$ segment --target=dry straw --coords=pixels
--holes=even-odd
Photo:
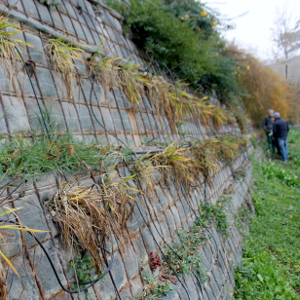
[[[128,183],[133,177],[121,178],[115,173],[110,174],[101,175],[101,185],[94,184],[90,186],[83,186],[79,185],[75,182],[65,183],[57,193],[54,199],[53,213],[54,219],[61,228],[64,240],[69,248],[80,245],[89,251],[98,270],[103,263],[99,250],[102,245],[106,244],[113,234],[117,239],[121,239],[123,231],[126,227],[126,222],[132,211],[134,198],[130,195],[133,188],[128,187]]]
[[[14,37],[16,35],[23,32],[23,30],[19,30],[19,25],[14,23],[9,23],[8,18],[0,17],[0,62],[4,69],[9,79],[9,82],[13,84],[16,91],[18,90],[15,86],[14,78],[18,72],[20,68],[21,64],[19,63],[21,59],[19,56],[19,53],[16,48],[17,47],[20,52],[25,51],[24,46],[35,48],[32,45]]]
[[[87,53],[80,46],[88,47],[87,45],[73,42],[70,42],[70,37],[61,37],[54,39],[48,39],[46,43],[46,49],[54,70],[60,74],[62,81],[65,85],[67,90],[67,94],[68,98],[73,99],[72,86],[72,81],[74,77],[78,72],[79,67],[78,63],[83,63],[84,65],[87,63],[84,57]]]

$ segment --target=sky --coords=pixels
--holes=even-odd
[[[283,7],[288,7],[294,18],[299,17],[300,20],[300,0],[203,0],[210,7],[218,10],[221,14],[230,18],[234,18],[244,13],[248,12],[246,15],[235,19],[231,22],[235,25],[235,29],[228,31],[225,35],[226,39],[231,41],[234,40],[243,48],[252,50],[260,59],[268,60],[272,59],[275,48],[274,44],[272,41],[272,27],[273,29],[276,16],[276,12],[278,9],[283,10]]]

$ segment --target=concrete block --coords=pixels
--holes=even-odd
[[[36,49],[29,47],[29,52],[34,62],[37,63],[45,65],[47,65],[47,60],[44,51],[44,47],[40,37],[27,32],[25,32],[25,37],[27,42],[33,45]]]
[[[109,275],[106,275],[101,281],[95,285],[94,284],[94,288],[99,295],[101,295],[101,300],[109,300],[113,299],[116,295],[116,293],[113,285]]]
[[[62,104],[66,117],[66,121],[68,125],[70,130],[74,132],[81,132],[80,124],[79,121],[75,107],[73,103],[69,103],[63,102]]]
[[[26,2],[25,8],[27,15],[35,19],[39,19],[40,17],[38,13],[37,9],[34,3],[34,0],[28,0],[27,4]]]
[[[36,194],[32,194],[31,196],[24,197],[14,201],[15,208],[21,208],[17,213],[23,225],[31,229],[37,229],[46,232],[35,232],[34,234],[40,241],[44,241],[45,239],[50,238],[49,231],[43,209],[40,205],[40,203]],[[29,233],[25,233],[25,236],[28,247],[37,243],[34,239]]]
[[[120,115],[123,122],[123,125],[126,132],[131,132],[133,127],[131,123],[130,117],[129,116],[127,112],[123,110],[120,110]]]
[[[113,121],[115,126],[115,130],[117,131],[121,131],[124,132],[123,122],[122,121],[119,111],[116,109],[111,109],[111,113]]]
[[[109,109],[104,107],[101,107],[101,115],[102,113],[105,128],[110,131],[115,131],[115,128],[111,113]],[[100,120],[101,122],[101,119]]]
[[[138,257],[138,260],[141,261],[147,261],[148,259],[148,253],[152,252],[145,248],[145,245],[143,240],[144,236],[142,238],[142,235],[138,235],[133,239],[132,238],[131,242],[133,246],[135,252]],[[153,249],[155,249],[155,246],[153,246]]]
[[[49,10],[45,5],[38,3],[40,2],[35,1],[35,4],[38,10],[40,16],[40,20],[42,20],[42,22],[46,23],[52,26],[53,26],[53,22],[49,12]]]
[[[76,33],[72,23],[70,19],[70,18],[63,14],[61,14],[61,17],[66,29],[67,35],[77,36],[76,35]]]
[[[78,108],[78,112],[79,118],[82,128],[85,133],[90,132],[94,132],[94,127],[92,119],[92,117],[90,114],[89,108],[87,106],[83,105],[79,105]]]
[[[80,38],[78,39],[85,40],[86,40],[86,37],[81,25],[78,21],[74,20],[72,20],[72,22],[78,37]]]
[[[32,258],[35,270],[38,277],[40,281],[42,287],[45,292],[47,298],[57,293],[60,289],[58,282],[51,267],[50,263],[46,257],[40,246],[36,246],[30,250],[30,255]],[[50,257],[56,271],[62,283],[66,285],[67,281],[63,273],[62,267],[57,256],[56,250],[54,246],[51,241],[46,241],[43,245]]]
[[[177,207],[173,206],[171,207],[170,208],[173,218],[173,221],[174,219],[176,229],[178,229],[182,227],[182,226],[179,214]]]
[[[170,232],[171,236],[172,235],[175,233],[176,229],[175,220],[174,222],[173,216],[170,210],[170,209],[166,211],[165,210],[165,214],[164,212],[167,222]]]
[[[113,277],[116,283],[117,288],[119,289],[126,284],[126,280],[127,281],[125,268],[121,257],[119,253],[116,252],[114,255],[114,263],[113,267],[111,271]]]
[[[26,113],[25,107],[22,101],[16,97],[2,96],[4,107],[6,112],[6,116],[9,122],[9,126],[12,133],[25,132],[29,131],[31,129],[30,128],[28,120]]]
[[[55,27],[61,31],[65,31],[65,28],[64,23],[63,23],[59,13],[57,10],[50,10],[49,12],[53,20],[53,22],[55,25]]]
[[[186,223],[187,218],[182,204],[181,201],[177,201],[176,204],[178,210],[182,225]]]
[[[64,1],[64,5],[66,10],[67,10],[68,14],[71,18],[77,19],[77,15],[72,4],[71,5],[68,1]]]
[[[158,208],[159,206],[160,205],[159,211],[158,212],[164,211],[165,209],[169,204],[168,200],[164,193],[162,189],[157,186],[154,187],[156,188],[154,188],[157,195],[157,199],[158,198],[155,202],[156,202],[155,204]]]
[[[141,232],[143,240],[147,253],[154,252],[155,252],[156,247],[156,243],[155,245],[153,237],[150,232],[148,228],[144,228],[140,230],[142,231]]]
[[[131,280],[138,275],[139,269],[138,263],[139,261],[138,255],[135,253],[132,247],[129,243],[127,243],[125,251],[123,252],[123,256],[124,264],[127,276],[129,280]]]
[[[27,257],[19,256],[12,259],[11,261],[17,270],[21,278],[21,282],[17,275],[10,270],[9,270],[7,278],[7,286],[10,287],[9,300],[18,300],[39,299],[39,291],[35,279],[33,275],[33,271],[30,266]]]

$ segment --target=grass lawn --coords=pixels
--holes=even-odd
[[[286,164],[278,160],[271,161],[267,160],[261,163],[257,159],[253,159],[254,175],[255,184],[252,197],[256,208],[256,215],[250,220],[250,235],[246,237],[242,264],[236,271],[236,288],[234,294],[234,299],[243,300],[269,300],[278,299],[287,300],[300,299],[300,180],[300,130],[292,129],[290,133],[289,139],[290,161]]]

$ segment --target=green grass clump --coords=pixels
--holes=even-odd
[[[210,203],[202,203],[200,208],[201,216],[200,218],[196,220],[196,225],[200,226],[201,227],[206,227],[210,226],[211,221],[215,224],[216,228],[217,231],[223,234],[227,237],[228,236],[228,232],[229,224],[228,222],[226,213],[224,209],[226,202],[225,200],[229,197],[224,195],[220,197],[220,198],[215,205]]]
[[[183,230],[179,232],[180,244],[176,244],[171,248],[175,251],[168,249],[166,256],[168,260],[171,264],[173,266],[173,270],[169,270],[172,275],[175,271],[177,275],[178,274],[189,274],[193,271],[197,275],[202,284],[205,280],[205,274],[203,268],[201,256],[198,250],[200,246],[202,246],[204,241],[206,241],[206,238],[203,234],[203,227],[195,225],[190,228],[189,227],[189,231]]]
[[[273,164],[267,163],[259,164],[258,160],[253,160],[255,184],[253,198],[256,209],[256,216],[250,221],[250,236],[246,239],[244,247],[244,254],[241,267],[237,269],[236,276],[236,282],[235,299],[240,300],[248,300],[259,299],[263,300],[278,299],[287,300],[300,299],[300,252],[299,248],[300,234],[300,224],[299,220],[300,212],[300,204],[299,200],[300,188],[297,169],[292,161],[285,164],[277,160]],[[290,149],[295,155],[293,159],[300,159],[300,153],[296,154],[297,150],[300,146],[300,139],[293,138],[300,135],[300,131],[292,130],[291,137]]]
[[[72,174],[78,171],[89,169],[92,164],[95,168],[100,162],[108,151],[104,146],[95,144],[86,145],[83,141],[75,140],[72,135],[66,134],[61,136],[57,136],[50,142],[44,137],[35,137],[34,140],[27,140],[15,137],[11,141],[7,140],[0,148],[0,177],[2,180],[5,176],[18,177],[27,180],[31,180],[39,178],[41,174],[54,171],[66,174]]]

